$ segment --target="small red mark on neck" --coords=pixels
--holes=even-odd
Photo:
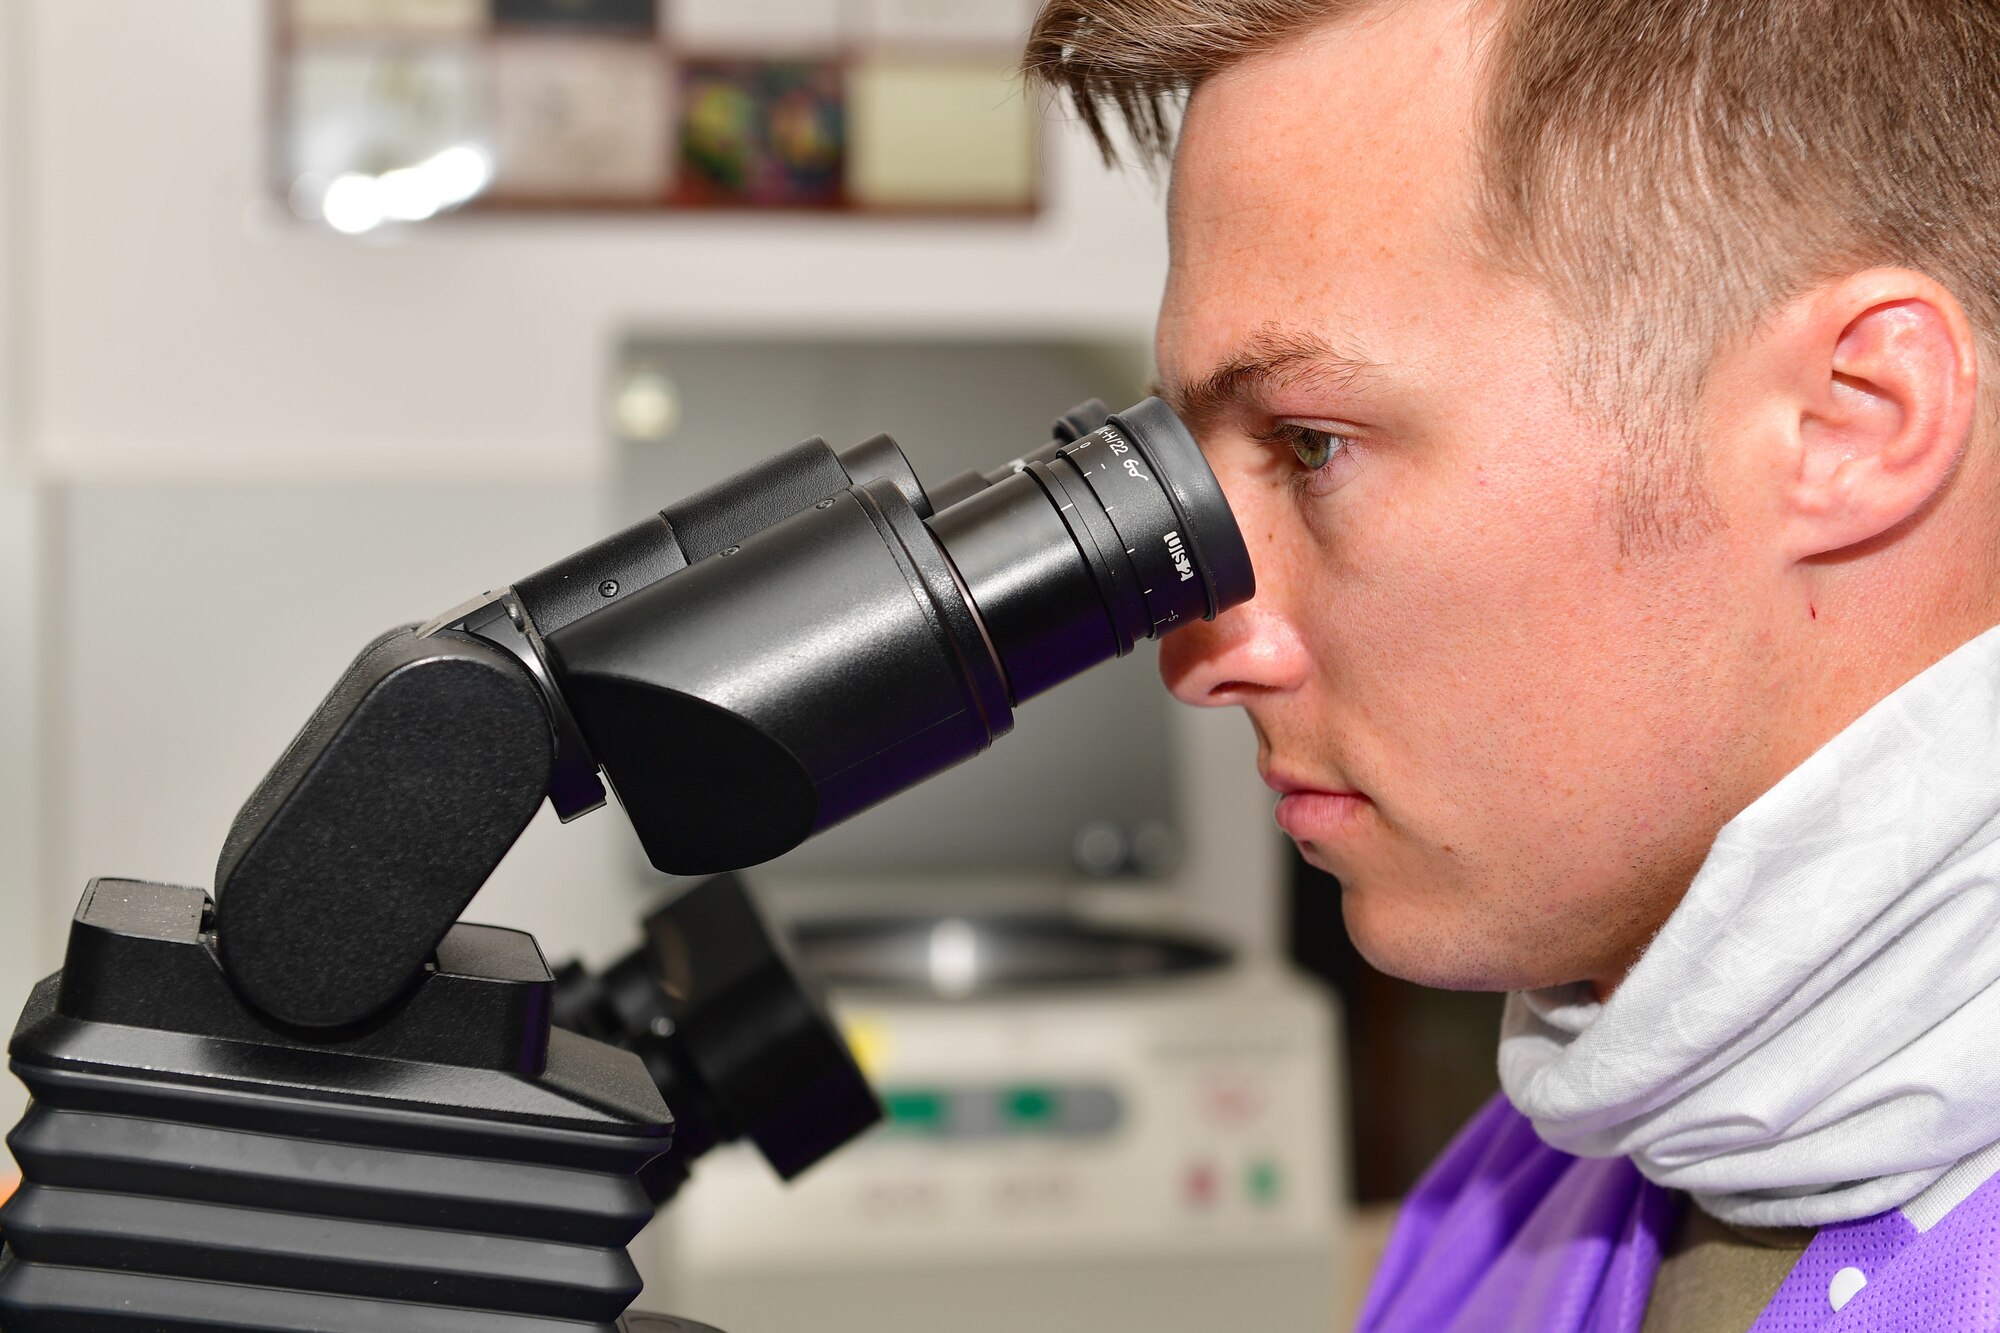
[[[1813,620],[1817,621],[1817,615],[1816,606],[1809,604],[1809,611]]]

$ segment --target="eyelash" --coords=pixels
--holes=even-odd
[[[1282,423],[1262,438],[1266,444],[1289,449],[1300,468],[1290,476],[1293,485],[1301,491],[1309,491],[1316,480],[1324,480],[1346,453],[1352,443],[1351,437],[1338,432],[1322,430],[1291,423]],[[1306,454],[1325,450],[1325,455],[1317,465],[1309,463]]]

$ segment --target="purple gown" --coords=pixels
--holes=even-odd
[[[1358,1333],[1638,1333],[1666,1242],[1686,1201],[1647,1180],[1625,1159],[1583,1159],[1549,1148],[1505,1098],[1496,1097],[1467,1125],[1406,1201],[1359,1321]],[[1928,1232],[1920,1232],[1898,1211],[1822,1228],[1750,1333],[1975,1333],[2000,1329],[2000,1177],[1983,1185]],[[1851,1267],[1866,1281],[1836,1312],[1832,1292],[1853,1286],[1852,1275],[1837,1287],[1835,1276]]]

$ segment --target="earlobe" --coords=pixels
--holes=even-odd
[[[1859,273],[1808,296],[1798,332],[1800,406],[1795,460],[1783,482],[1790,558],[1804,559],[1842,551],[1886,536],[1922,512],[1948,481],[1968,441],[1976,412],[1979,353],[1970,323],[1957,299],[1928,276],[1903,269]]]

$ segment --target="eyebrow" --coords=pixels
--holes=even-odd
[[[1381,368],[1377,363],[1341,350],[1329,339],[1315,331],[1266,325],[1255,332],[1221,364],[1191,382],[1157,384],[1154,389],[1190,424],[1208,421],[1247,400],[1259,389],[1276,380],[1299,381],[1317,387],[1345,387],[1367,372]]]

